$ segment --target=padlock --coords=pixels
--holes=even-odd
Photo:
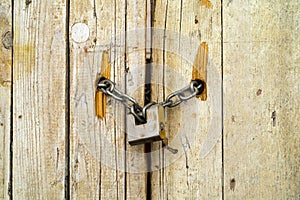
[[[133,115],[129,114],[127,116],[127,127],[128,141],[130,145],[133,145],[149,143],[156,141],[163,140],[167,139],[166,138],[165,124],[164,109],[161,105],[157,104],[152,106],[147,110],[147,114],[146,118],[147,122],[143,124],[138,124],[135,119]]]

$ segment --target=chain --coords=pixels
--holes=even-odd
[[[136,99],[118,90],[115,86],[116,84],[112,81],[101,77],[97,83],[97,90],[102,92],[105,94],[110,96],[114,99],[122,103],[125,107],[129,109],[131,114],[141,123],[146,123],[146,115],[147,109],[153,105],[158,104],[162,105],[164,108],[167,107],[171,108],[177,106],[183,102],[188,100],[202,93],[204,89],[204,85],[202,81],[198,80],[194,80],[187,86],[168,95],[165,101],[159,103],[151,102],[144,106],[145,107],[140,106]]]

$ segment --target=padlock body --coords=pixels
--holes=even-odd
[[[155,141],[164,140],[166,137],[164,125],[165,121],[164,118],[164,110],[162,106],[158,104],[150,107],[147,111],[147,123],[138,125],[135,123],[135,119],[133,115],[127,115],[127,129],[128,141],[130,145],[135,145],[139,144],[150,143]]]

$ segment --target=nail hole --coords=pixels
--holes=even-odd
[[[234,191],[235,189],[236,181],[233,177],[230,181],[230,190]]]
[[[271,116],[273,123],[273,127],[277,126],[276,125],[276,111],[273,111]]]
[[[258,89],[256,93],[257,96],[261,95],[262,91],[261,89]]]
[[[199,20],[198,22],[197,14],[195,17],[195,24],[198,24]]]

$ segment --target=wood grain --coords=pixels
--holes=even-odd
[[[135,68],[143,65],[145,60],[144,51],[134,51],[139,44],[145,41],[144,37],[135,34],[135,29],[144,28],[145,15],[143,2],[118,0],[98,2],[82,1],[78,3],[71,0],[71,15],[70,24],[71,36],[73,27],[78,23],[89,28],[89,35],[86,41],[78,42],[76,34],[71,40],[71,123],[71,169],[71,199],[78,199],[145,199],[146,191],[145,174],[135,170],[137,163],[129,152],[143,152],[143,146],[132,148],[126,142],[125,131],[125,110],[123,105],[110,98],[106,98],[106,118],[102,120],[96,118],[94,110],[94,96],[96,75],[101,71],[101,57],[103,51],[108,51],[111,65],[111,80],[115,82],[118,89],[135,97],[139,102],[143,101],[143,87],[138,87],[144,85],[144,67],[137,73]]]
[[[237,0],[239,1],[225,1],[223,10],[224,43],[224,168],[225,172],[224,181],[225,185],[224,196],[229,199],[299,199],[300,189],[300,159],[299,155],[300,149],[299,124],[300,109],[299,100],[299,46],[300,42],[299,31],[299,1],[289,1],[283,2],[274,0],[270,1],[253,1],[249,2]],[[234,181],[235,189],[230,189]]]
[[[0,51],[0,142],[0,199],[8,199],[11,192],[10,189],[10,145],[11,137],[10,133],[11,123],[11,77],[12,69],[11,71],[12,63],[12,10],[11,1],[6,0],[0,3],[0,34],[1,38]]]
[[[160,154],[156,155],[153,162],[157,159],[159,164],[158,168],[163,168],[153,172],[152,179],[152,199],[217,199],[222,197],[222,152],[220,140],[221,126],[221,70],[220,66],[221,60],[221,49],[220,24],[221,20],[220,16],[221,6],[219,2],[213,0],[211,8],[207,8],[201,5],[199,1],[157,1],[155,8],[154,27],[159,28],[164,30],[164,34],[159,41],[152,41],[163,43],[163,49],[158,49],[154,51],[153,56],[154,63],[163,66],[153,73],[153,81],[162,85],[154,86],[152,95],[153,99],[163,100],[170,92],[180,89],[189,83],[193,72],[193,64],[196,58],[198,48],[202,42],[206,42],[210,50],[209,55],[209,62],[207,67],[208,85],[208,97],[206,102],[194,99],[187,103],[183,103],[180,107],[170,109],[166,109],[167,117],[167,131],[169,135],[169,145],[172,149],[176,149],[178,153],[171,153],[165,148]],[[210,129],[211,123],[210,118],[215,119],[214,124],[217,131],[212,134]],[[206,149],[206,157],[202,158],[199,155],[205,145]],[[215,141],[207,146],[207,140]],[[161,148],[154,144],[154,148]]]
[[[300,178],[299,95],[299,53],[300,49],[299,22],[299,3],[295,0],[283,2],[278,0],[260,1],[171,0],[151,1],[126,0],[102,1],[83,0],[79,1],[38,1],[34,0],[14,1],[2,0],[0,7],[0,199],[70,199],[93,199],[148,199],[203,199],[299,199]],[[95,111],[95,82],[99,73],[106,70],[101,65],[103,52],[107,52],[107,60],[111,66],[109,72],[118,89],[136,98],[141,105],[144,101],[145,65],[150,52],[146,50],[145,28],[151,24],[154,28],[152,32],[151,79],[152,101],[159,102],[165,100],[168,94],[185,86],[195,77],[205,73],[195,63],[207,64],[207,101],[202,101],[195,98],[172,109],[165,108],[166,130],[169,139],[167,145],[158,142],[152,143],[151,163],[147,162],[148,155],[144,154],[144,145],[130,146],[126,140],[126,123],[125,116],[128,112],[121,103],[106,97],[106,118],[101,120],[97,118]],[[147,1],[152,3],[152,24],[147,17]],[[148,184],[146,170],[151,170],[151,192]],[[207,44],[208,51],[198,52],[200,44]],[[200,58],[208,56],[208,60]]]
[[[16,199],[64,199],[65,173],[65,112],[66,106],[65,101],[66,79],[66,50],[65,33],[66,19],[66,8],[65,1],[15,1],[13,13],[13,31],[14,35],[13,46],[13,150],[13,197]]]
[[[125,68],[126,74],[126,93],[133,97],[138,101],[140,105],[144,105],[144,88],[145,82],[146,60],[145,50],[146,38],[145,34],[146,22],[146,1],[132,0],[127,1],[126,12],[127,10],[126,36],[126,64]],[[147,164],[146,157],[144,154],[144,145],[130,146],[127,140],[125,144],[126,152],[126,170],[128,171],[126,183],[127,187],[127,199],[146,199],[146,174]],[[129,113],[127,109],[125,113]],[[131,134],[129,131],[127,134]]]
[[[124,192],[118,193],[122,191],[124,179],[120,178],[114,169],[102,165],[100,161],[102,156],[108,153],[112,160],[115,160],[114,153],[105,148],[105,140],[110,142],[114,140],[114,123],[111,116],[112,110],[111,105],[107,102],[106,116],[106,120],[100,120],[96,117],[94,107],[95,82],[99,72],[106,70],[101,68],[103,50],[109,50],[109,45],[115,29],[114,21],[116,20],[114,3],[110,1],[93,1],[85,0],[80,2],[74,1],[70,1],[70,52],[71,80],[70,84],[71,108],[70,159],[70,199],[116,199],[118,195],[123,196]],[[80,31],[87,27],[88,32],[79,31],[79,35],[87,40],[81,40],[73,35],[77,25]],[[99,43],[102,47],[96,48]],[[111,73],[112,77],[115,74]]]

